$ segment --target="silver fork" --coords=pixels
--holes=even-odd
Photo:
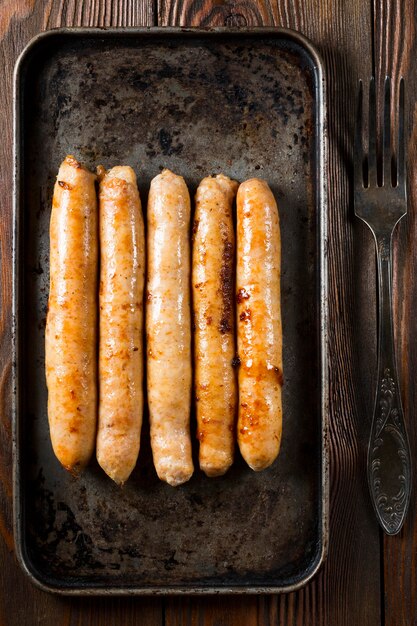
[[[402,527],[409,504],[411,488],[411,460],[409,444],[405,426],[397,370],[393,330],[392,303],[392,234],[397,224],[407,212],[405,139],[404,124],[404,82],[401,78],[399,93],[397,166],[393,182],[393,152],[391,144],[390,107],[390,80],[388,76],[385,80],[385,88],[382,141],[382,171],[378,173],[376,141],[376,97],[375,80],[371,78],[369,94],[368,154],[365,158],[362,142],[363,108],[363,89],[360,81],[355,136],[354,159],[354,198],[355,214],[369,226],[375,239],[377,258],[378,286],[378,349],[377,388],[369,443],[367,471],[370,494],[377,518],[385,532],[390,535],[397,534]]]

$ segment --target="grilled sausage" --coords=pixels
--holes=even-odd
[[[233,462],[236,400],[236,381],[232,362],[235,355],[234,330],[234,262],[235,242],[232,211],[232,206],[238,184],[222,174],[206,178],[200,184],[196,193],[196,207],[193,231],[192,281],[195,333],[194,337],[195,359],[195,390],[197,425],[197,436],[200,442],[199,456],[200,468],[209,476],[223,475]]]
[[[103,167],[97,168],[100,180],[99,191],[99,223],[101,263],[99,301],[100,310],[99,333],[99,414],[97,440],[97,460],[105,472],[118,484],[123,484],[131,473],[136,463],[139,451],[143,411],[143,354],[142,343],[143,321],[143,299],[145,256],[144,227],[139,194],[134,171],[130,167],[121,166],[113,168],[106,173]]]
[[[282,375],[282,334],[280,296],[280,267],[281,247],[278,210],[273,195],[266,182],[258,179],[252,179],[240,184],[237,196],[237,296],[238,353],[240,359],[239,380],[238,442],[243,457],[253,470],[261,470],[272,464],[279,452],[282,428],[282,406],[281,401]]]
[[[97,412],[96,368],[97,308],[97,205],[95,185],[96,177],[71,156],[67,156],[60,167],[54,190],[50,226],[50,287],[46,328],[45,348],[46,379],[48,390],[48,415],[52,445],[57,458],[66,469],[76,474],[87,464],[94,450]]]
[[[166,169],[151,182],[147,211],[148,235],[148,263],[146,322],[147,346],[147,382],[152,450],[155,467],[159,478],[174,486],[187,481],[193,473],[189,427],[191,394],[191,343],[190,312],[190,246],[189,242],[190,202],[189,194],[183,178]]]

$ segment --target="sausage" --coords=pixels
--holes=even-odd
[[[118,484],[123,484],[128,478],[136,463],[139,452],[143,410],[143,302],[145,255],[144,227],[140,199],[134,171],[131,167],[117,166],[107,172],[101,167],[97,168],[100,180],[99,191],[100,279],[99,302],[100,311],[99,332],[99,400],[97,446],[97,460],[107,475]]]
[[[165,169],[151,181],[147,211],[148,236],[147,240],[148,262],[146,319],[147,353],[147,388],[149,408],[151,443],[155,468],[159,478],[174,486],[184,483],[192,476],[193,468],[189,427],[191,396],[191,330],[190,307],[190,248],[189,237],[190,215],[190,198],[184,179]]]
[[[237,324],[238,355],[240,359],[239,378],[238,440],[241,454],[251,468],[258,471],[271,465],[279,453],[282,429],[282,406],[281,393],[283,381],[282,354],[282,332],[280,294],[280,279],[281,245],[278,210],[272,193],[266,182],[258,179],[252,179],[240,184],[237,195]]]
[[[88,462],[93,452],[95,443],[97,414],[96,362],[97,316],[97,205],[95,185],[96,176],[83,167],[73,156],[67,156],[60,167],[54,190],[50,226],[50,286],[46,326],[45,351],[46,380],[48,391],[48,415],[52,445],[57,458],[66,469],[75,474],[79,473]]]
[[[196,207],[193,231],[192,286],[195,330],[194,339],[195,391],[197,426],[197,436],[200,442],[199,455],[200,468],[209,476],[218,476],[224,474],[233,462],[235,434],[235,416],[237,396],[235,372],[232,363],[235,356],[234,325],[234,265],[235,243],[232,207],[238,184],[222,174],[203,179],[196,192]]]

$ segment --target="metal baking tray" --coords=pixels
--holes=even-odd
[[[291,591],[306,583],[320,567],[327,545],[327,296],[325,162],[326,158],[325,87],[321,60],[309,42],[294,32],[278,29],[233,30],[151,29],[62,29],[44,33],[31,42],[18,60],[15,76],[14,330],[14,513],[17,556],[24,570],[42,589],[67,594],[248,593]],[[210,480],[197,469],[188,484],[174,489],[158,480],[152,464],[146,415],[139,463],[123,490],[111,483],[94,460],[79,479],[72,478],[56,461],[49,441],[44,363],[44,333],[49,277],[48,231],[53,184],[60,162],[70,152],[89,166],[127,164],[134,166],[145,207],[150,180],[165,166],[184,176],[193,193],[202,176],[220,171],[241,181],[256,175],[269,181],[280,207],[282,235],[282,299],[284,346],[283,444],[279,458],[268,470],[254,474],[239,456],[226,476]]]

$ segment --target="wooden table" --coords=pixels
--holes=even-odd
[[[417,269],[417,190],[417,72],[414,68],[417,51],[417,3],[413,0],[164,0],[4,0],[0,5],[0,139],[0,183],[2,212],[0,235],[2,304],[0,322],[0,356],[2,365],[0,383],[0,624],[7,626],[53,625],[82,626],[234,626],[364,626],[417,624],[417,501],[414,490],[407,522],[399,537],[383,538],[372,514],[365,477],[366,446],[373,400],[375,372],[375,269],[373,243],[365,227],[355,221],[352,202],[352,143],[355,95],[358,77],[367,78],[374,72],[380,84],[387,73],[397,82],[400,75],[406,77],[409,136],[409,214],[396,236],[396,257],[394,280],[397,333],[403,397],[414,459],[417,451],[417,386],[414,379],[417,371],[417,289],[413,288]],[[143,25],[285,26],[301,31],[315,43],[323,55],[328,77],[329,127],[329,214],[330,344],[330,547],[327,562],[311,584],[300,592],[282,596],[190,599],[65,599],[46,594],[33,587],[20,570],[13,554],[11,456],[11,364],[12,122],[12,76],[15,59],[29,39],[42,30],[64,26],[138,26]]]

